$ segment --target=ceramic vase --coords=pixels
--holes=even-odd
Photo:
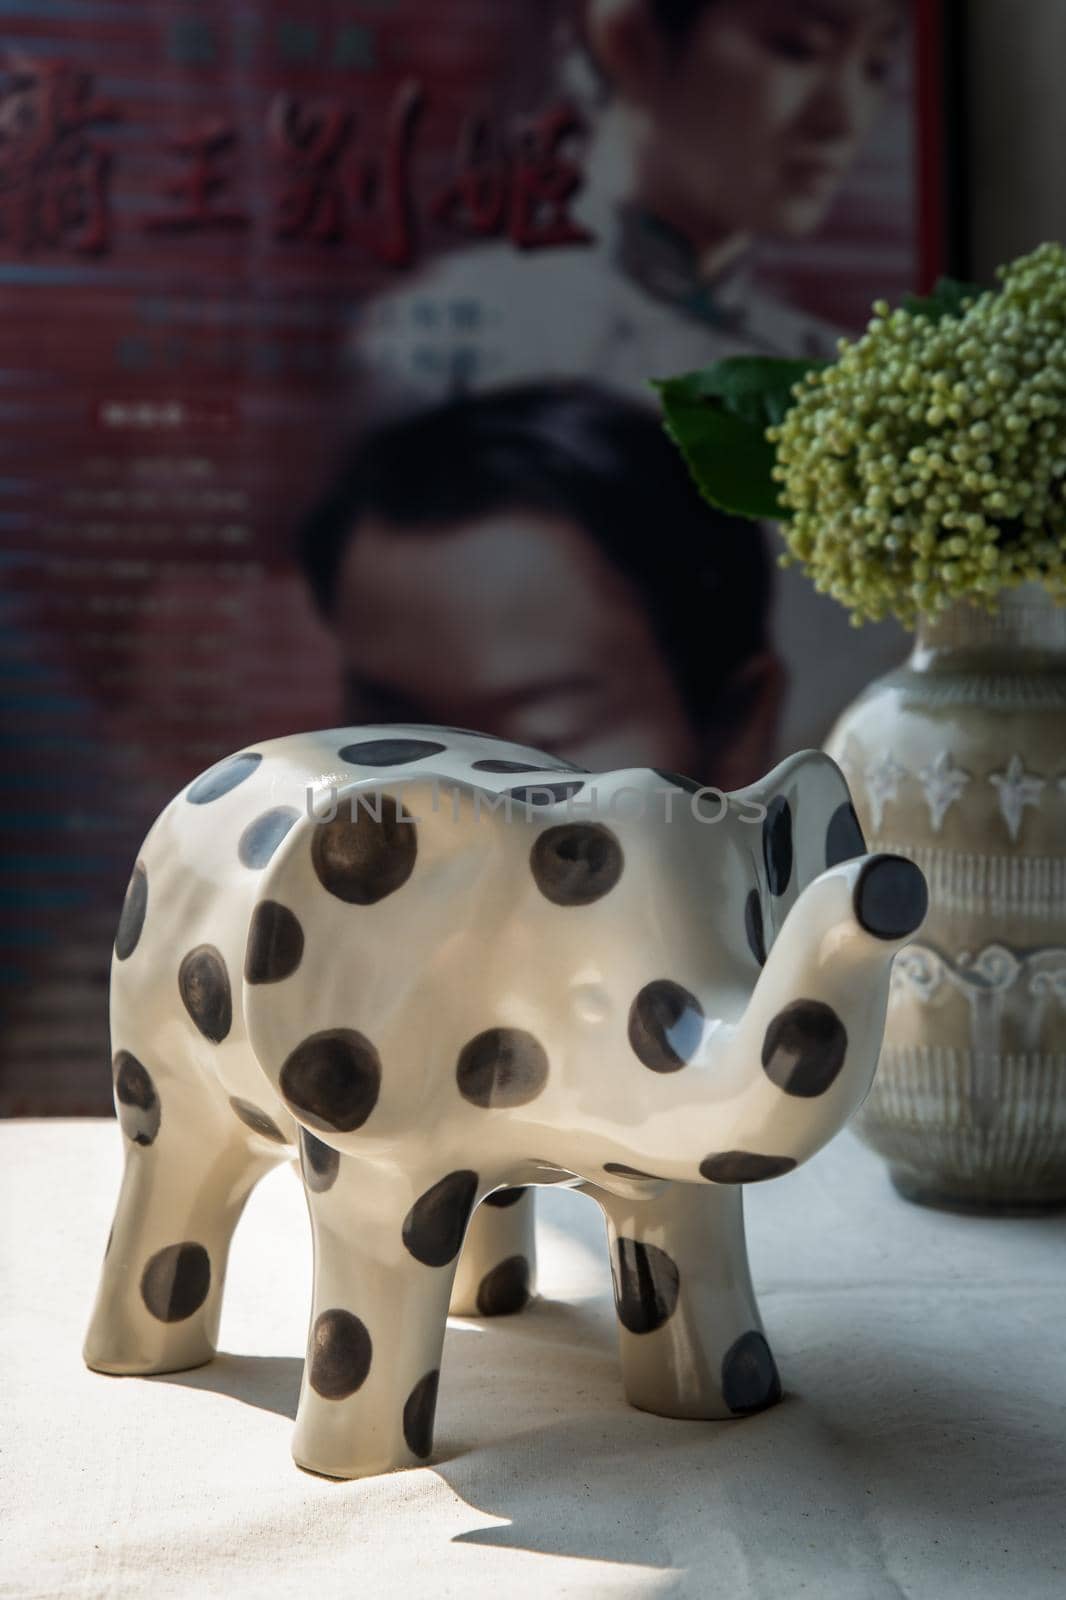
[[[919,626],[911,656],[900,668],[873,683],[839,719],[826,746],[847,776],[870,850],[905,854],[920,865],[930,886],[930,913],[920,937],[896,957],[884,1044],[871,1093],[853,1123],[860,1137],[886,1159],[894,1186],[911,1200],[960,1209],[1011,1211],[1066,1206],[1066,607],[1057,607],[1040,587],[1030,585],[1002,594],[994,616],[965,602]]]

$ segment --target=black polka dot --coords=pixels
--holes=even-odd
[[[758,964],[764,965],[766,960],[766,950],[763,915],[760,896],[757,889],[753,889],[749,892],[745,905],[745,929],[749,947]]]
[[[118,960],[126,960],[136,947],[143,928],[147,906],[148,894],[147,872],[143,862],[137,861],[127,887],[115,940],[115,954]]]
[[[379,1056],[372,1044],[357,1030],[336,1028],[312,1034],[293,1050],[282,1066],[279,1082],[283,1096],[304,1120],[323,1130],[349,1132],[363,1125],[373,1110],[380,1092],[381,1068]]]
[[[372,1344],[367,1328],[357,1316],[344,1309],[328,1309],[316,1318],[311,1331],[308,1350],[308,1380],[312,1388],[325,1399],[341,1400],[356,1392],[365,1381],[370,1369],[372,1354]]]
[[[583,906],[599,900],[614,888],[622,873],[624,861],[621,845],[615,835],[603,825],[591,823],[572,823],[548,828],[538,836],[532,848],[530,862],[534,879],[540,892],[551,902],[560,906]]]
[[[677,1266],[670,1256],[659,1247],[622,1236],[616,1240],[611,1263],[616,1308],[620,1322],[630,1333],[641,1334],[653,1331],[662,1326],[674,1312],[678,1301],[680,1274]]]
[[[350,764],[381,767],[406,764],[445,751],[446,747],[443,743],[428,740],[396,738],[380,738],[346,745],[338,751],[339,758]]]
[[[553,804],[576,795],[584,786],[584,780],[523,785],[511,789],[505,792],[511,799],[531,805],[543,806]]]
[[[654,1175],[642,1170],[620,1163],[604,1163],[604,1171],[616,1175],[640,1179],[654,1179]]]
[[[866,853],[866,845],[862,830],[852,803],[846,800],[834,811],[827,828],[825,853],[827,868]]]
[[[697,998],[677,983],[663,979],[650,982],[639,992],[630,1009],[628,1031],[630,1044],[638,1059],[650,1069],[659,1072],[675,1072],[693,1058],[703,1037],[704,1013]]]
[[[247,982],[253,985],[280,981],[290,976],[298,967],[303,954],[304,942],[303,930],[296,915],[284,905],[272,900],[263,900],[256,905],[250,924],[244,963],[244,975]]]
[[[416,1383],[404,1405],[402,1418],[404,1438],[411,1452],[421,1459],[426,1460],[432,1452],[434,1423],[440,1376],[439,1369],[434,1369],[426,1374]]]
[[[483,1277],[477,1291],[475,1304],[479,1315],[487,1317],[515,1314],[523,1309],[530,1300],[531,1271],[529,1261],[523,1256],[517,1255],[502,1260]]]
[[[529,1191],[524,1187],[498,1189],[485,1197],[484,1203],[493,1207],[503,1209],[520,1202]]]
[[[238,856],[241,863],[248,868],[258,869],[266,865],[301,814],[294,807],[278,806],[266,811],[247,825],[240,836],[238,843]]]
[[[706,786],[698,781],[682,775],[660,769],[651,769],[655,775],[666,783],[691,794],[699,793]]]
[[[378,796],[379,806],[369,796],[364,803],[356,804],[354,816],[340,814],[331,821],[312,826],[311,860],[317,877],[328,892],[345,902],[364,906],[377,903],[400,888],[407,881],[414,867],[417,851],[417,829],[406,809],[390,796]]]
[[[802,999],[792,1003],[775,1016],[767,1030],[762,1049],[762,1065],[770,1079],[787,1093],[801,1097],[813,1097],[824,1093],[837,1077],[844,1063],[848,1038],[843,1023],[831,1007],[818,1000]]]
[[[476,1196],[479,1175],[472,1170],[459,1170],[447,1175],[419,1197],[409,1211],[402,1226],[403,1243],[411,1255],[427,1266],[441,1267],[452,1261],[459,1253]]]
[[[576,772],[585,770],[571,763],[558,760],[548,763],[528,762],[500,759],[483,759],[472,762],[472,770],[482,772],[501,774],[518,774],[536,772],[566,771]]]
[[[299,1133],[302,1175],[308,1188],[319,1193],[329,1190],[336,1180],[339,1171],[340,1153],[317,1138],[307,1130],[301,1128]]]
[[[124,1050],[116,1053],[113,1063],[114,1079],[118,1118],[123,1131],[132,1142],[144,1146],[152,1144],[160,1128],[161,1110],[159,1098],[150,1075],[141,1062],[129,1052]]]
[[[522,774],[547,770],[536,764],[504,759],[484,759],[475,761],[471,765],[471,770],[495,774]]]
[[[721,1370],[721,1386],[726,1405],[735,1414],[747,1414],[761,1410],[779,1401],[782,1393],[779,1375],[767,1341],[761,1332],[753,1330],[742,1335],[730,1347],[723,1358]]]
[[[796,1162],[793,1158],[781,1156],[770,1156],[734,1150],[707,1156],[700,1164],[700,1173],[705,1179],[722,1184],[744,1184],[768,1180],[790,1172],[795,1168]]]
[[[763,825],[763,852],[769,888],[773,895],[780,896],[787,891],[792,874],[793,860],[792,816],[788,801],[782,796],[777,796],[770,803]]]
[[[254,1132],[270,1140],[284,1144],[288,1142],[288,1137],[268,1114],[250,1102],[238,1097],[230,1097],[230,1106],[240,1121]]]
[[[181,962],[178,975],[179,992],[186,1010],[201,1033],[212,1042],[219,1043],[228,1035],[232,1021],[232,1002],[228,974],[222,954],[214,946],[203,944],[189,951]]]
[[[928,909],[928,890],[924,875],[915,863],[906,858],[893,855],[879,855],[870,859],[861,870],[854,889],[854,904],[857,920],[866,931],[878,938],[892,940],[905,938],[921,924]]]
[[[206,1250],[201,1244],[187,1241],[165,1247],[152,1256],[144,1270],[141,1281],[141,1296],[148,1310],[158,1320],[169,1323],[184,1320],[193,1314],[206,1301],[211,1279],[210,1259]]]
[[[496,1027],[479,1034],[464,1046],[458,1059],[456,1076],[460,1093],[470,1102],[484,1108],[512,1107],[528,1103],[542,1091],[548,1079],[549,1063],[544,1049],[532,1034],[520,1029]]]
[[[186,791],[186,800],[194,804],[205,804],[224,796],[248,778],[257,768],[262,760],[261,754],[254,752],[244,752],[219,762],[195,780]]]

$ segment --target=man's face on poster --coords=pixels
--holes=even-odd
[[[591,0],[590,23],[594,48],[618,98],[635,112],[638,129],[638,198],[683,230],[697,245],[735,234],[800,236],[819,226],[882,104],[899,48],[906,15],[904,0],[706,0],[680,33],[663,25],[668,0],[657,11],[654,0]]]
[[[418,532],[369,519],[355,528],[338,573],[337,626],[344,658],[347,720],[429,722],[478,729],[560,755],[595,770],[642,764],[689,771],[701,764],[701,752],[641,602],[577,526],[567,519],[517,508],[465,523]]]

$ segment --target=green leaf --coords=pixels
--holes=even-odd
[[[933,321],[939,321],[945,318],[958,318],[964,314],[964,299],[975,299],[984,292],[981,286],[942,276],[928,297],[908,296],[902,302],[903,308],[913,315],[925,317]]]
[[[766,427],[780,422],[793,400],[792,389],[811,369],[826,363],[782,360],[762,357],[731,357],[698,371],[652,382],[662,398],[665,429],[677,445],[702,496],[718,509],[751,518],[784,518],[787,514],[778,504],[777,489],[771,475],[776,452],[765,436]]]
[[[826,366],[825,362],[739,356],[720,360],[705,368],[664,380],[651,380],[667,404],[675,396],[690,400],[705,399],[718,402],[725,410],[764,427],[779,422],[792,402],[792,390],[808,371]]]
[[[763,429],[707,401],[675,397],[665,402],[665,429],[677,445],[701,494],[710,504],[726,512],[754,519],[783,516],[771,474],[775,456],[774,448],[765,438]]]

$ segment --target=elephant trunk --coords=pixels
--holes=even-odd
[[[874,855],[843,862],[825,871],[800,894],[778,933],[740,1022],[708,1028],[702,1046],[685,1071],[660,1080],[640,1133],[641,1166],[651,1175],[682,1181],[749,1182],[784,1174],[822,1148],[859,1106],[871,1087],[882,1041],[892,959],[922,923],[928,904],[923,874],[912,862],[894,855]]]
[[[725,1075],[736,1091],[724,1120],[732,1136],[724,1143],[722,1120],[716,1113],[716,1148],[700,1161],[702,1175],[718,1182],[751,1181],[752,1176],[775,1176],[808,1158],[827,1142],[860,1105],[871,1087],[882,1043],[892,959],[923,922],[928,904],[927,886],[919,867],[903,857],[881,854],[849,861],[828,869],[803,891],[778,933],[745,1014],[729,1038],[718,1041]]]

